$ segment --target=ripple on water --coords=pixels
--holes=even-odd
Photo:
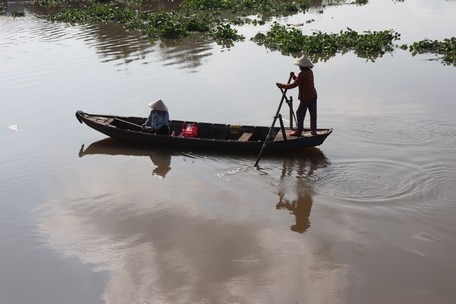
[[[377,145],[402,146],[412,147],[413,146],[426,146],[448,151],[456,146],[456,123],[448,121],[434,121],[430,120],[424,121],[415,121],[411,122],[404,119],[397,119],[391,118],[387,120],[371,118],[367,121],[352,121],[351,124],[357,124],[350,126],[350,122],[347,122],[348,126],[344,126],[345,131],[355,137],[360,141],[377,144]]]
[[[430,190],[435,183],[433,175],[421,167],[413,164],[399,162],[383,159],[355,159],[345,161],[333,162],[332,165],[326,168],[319,173],[321,177],[317,184],[318,192],[324,195],[332,197],[339,200],[360,203],[378,204],[389,203],[399,200],[416,196]]]

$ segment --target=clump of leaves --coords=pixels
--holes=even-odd
[[[231,27],[230,24],[220,24],[211,33],[213,37],[217,40],[230,40],[237,41],[242,40],[245,38],[243,36],[238,34],[236,30]]]
[[[148,21],[147,33],[151,36],[157,36],[169,38],[181,38],[187,36],[187,31],[185,26],[179,18],[174,17],[173,13],[165,12],[159,12],[151,15]]]
[[[456,66],[456,37],[450,37],[452,38],[447,38],[442,41],[425,39],[414,43],[410,45],[409,49],[413,56],[419,54],[430,53],[439,55],[444,64]]]
[[[311,55],[315,55],[321,59],[327,59],[335,55],[339,52],[353,51],[359,56],[373,61],[377,58],[382,56],[387,52],[391,52],[394,48],[393,41],[400,39],[400,34],[390,30],[376,32],[366,31],[361,34],[349,28],[345,31],[341,31],[337,34],[333,33],[314,32],[312,35],[304,35],[298,28],[289,28],[285,26],[274,23],[270,30],[265,34],[259,33],[252,38],[253,41],[270,49],[280,51],[286,55],[296,55],[302,52]]]

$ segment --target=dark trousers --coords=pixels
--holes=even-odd
[[[304,101],[301,101],[299,106],[296,112],[297,116],[298,131],[303,131],[304,129],[304,121],[306,114],[307,110],[309,111],[310,119],[310,127],[311,131],[316,131],[317,127],[317,98],[312,99]]]
[[[163,135],[168,135],[170,134],[170,130],[169,126],[165,125],[161,126],[157,131],[156,129],[156,134]]]

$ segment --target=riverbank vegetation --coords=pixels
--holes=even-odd
[[[176,1],[169,7],[159,5],[167,2],[148,0],[81,0],[77,1],[57,0],[32,0],[33,4],[47,9],[46,18],[58,22],[77,24],[96,22],[112,22],[121,24],[128,29],[139,31],[154,39],[180,39],[196,33],[225,46],[232,46],[233,42],[245,40],[244,36],[238,33],[236,27],[248,24],[264,24],[274,18],[307,12],[310,7],[311,0],[291,0],[287,1],[271,0],[188,0]],[[456,38],[452,37],[442,41],[424,40],[409,45],[395,45],[394,41],[400,40],[400,34],[393,30],[375,31],[367,30],[361,33],[348,28],[338,33],[315,32],[305,36],[299,27],[282,25],[273,21],[271,28],[264,33],[257,33],[251,40],[269,49],[279,51],[283,54],[296,56],[303,51],[315,60],[326,60],[339,53],[353,52],[359,57],[374,61],[386,53],[394,51],[397,47],[410,51],[413,55],[431,53],[438,57],[445,64],[456,66]],[[368,5],[368,0],[330,0],[327,5],[351,4],[360,5]]]

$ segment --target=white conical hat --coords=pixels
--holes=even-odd
[[[164,103],[161,99],[159,99],[155,101],[148,104],[149,107],[155,110],[160,111],[168,111],[168,109]]]
[[[309,58],[304,55],[294,61],[294,64],[299,66],[304,67],[312,68],[314,66],[310,60]]]

